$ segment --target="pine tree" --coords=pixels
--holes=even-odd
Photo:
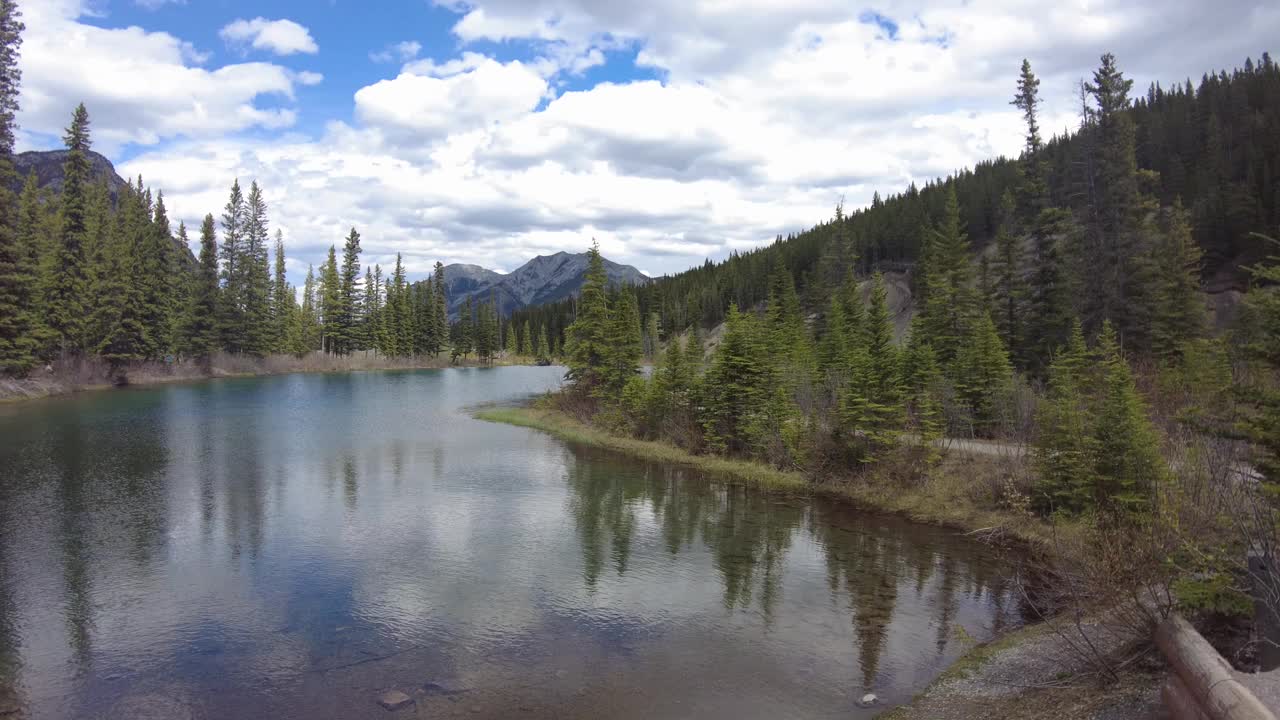
[[[1022,110],[1026,126],[1025,144],[1020,168],[1023,181],[1020,187],[1024,217],[1034,220],[1045,207],[1048,196],[1045,161],[1041,155],[1042,147],[1038,117],[1040,80],[1033,74],[1029,61],[1024,58],[1017,86],[1017,92],[1011,104]]]
[[[551,353],[545,326],[540,326],[536,344],[534,350],[536,361],[540,364],[549,364],[551,357]]]
[[[340,306],[340,314],[336,321],[340,352],[346,354],[365,345],[360,333],[362,309],[358,284],[360,268],[360,235],[353,226],[345,240],[341,267]],[[398,318],[399,322],[403,323],[405,318]]]
[[[1085,392],[1087,353],[1080,323],[1076,321],[1072,326],[1067,344],[1059,351],[1049,371],[1049,384],[1047,396],[1041,400],[1036,415],[1036,433],[1033,455],[1037,473],[1034,504],[1043,513],[1060,512],[1068,515],[1082,512],[1091,505],[1095,470],[1093,459],[1095,455],[1092,432],[1096,422]]]
[[[1261,485],[1274,510],[1280,510],[1280,390],[1273,381],[1280,366],[1280,255],[1270,255],[1266,262],[1249,269],[1255,285],[1244,296],[1242,326],[1246,330],[1244,348],[1246,357],[1264,372],[1240,382],[1237,388],[1238,394],[1246,400],[1248,411],[1240,424],[1244,432],[1254,444],[1253,464],[1261,475]]]
[[[122,378],[127,363],[146,357],[154,346],[150,327],[146,324],[147,310],[146,283],[139,270],[154,234],[147,199],[139,188],[128,185],[120,194],[115,228],[107,258],[107,274],[110,291],[104,295],[107,301],[94,309],[91,324],[102,330],[102,339],[94,349],[96,353],[109,362],[118,378]]]
[[[193,283],[184,325],[184,351],[204,361],[217,350],[219,338],[218,327],[219,294],[218,275],[218,254],[214,216],[210,214],[205,216],[202,224],[197,273]]]
[[[148,328],[151,341],[145,353],[146,357],[156,357],[172,352],[174,343],[170,334],[173,324],[176,296],[173,256],[176,252],[162,192],[156,196],[151,227],[140,239],[140,252],[136,280],[141,286],[143,306],[142,322]]]
[[[341,321],[343,314],[339,272],[336,256],[336,248],[331,245],[327,258],[321,269],[319,284],[319,312],[321,320],[321,349],[328,354],[339,354],[343,353]]]
[[[245,204],[244,225],[244,253],[241,259],[243,302],[242,352],[259,356],[264,355],[271,350],[271,331],[272,325],[270,295],[271,284],[268,248],[269,233],[266,203],[258,183],[253,181]]]
[[[1101,357],[1102,384],[1094,430],[1095,474],[1094,502],[1100,509],[1129,514],[1140,513],[1148,509],[1154,500],[1157,488],[1168,473],[1160,454],[1158,436],[1147,415],[1146,406],[1137,390],[1128,364],[1119,350],[1114,332],[1108,323],[1104,323],[1099,340],[1099,353]]]
[[[566,361],[569,379],[579,388],[594,392],[601,382],[601,374],[608,352],[606,338],[609,322],[609,311],[606,290],[607,278],[597,242],[593,242],[588,251],[588,267],[578,301],[578,313],[574,321],[566,331]]]
[[[1207,311],[1204,297],[1200,290],[1201,251],[1192,238],[1188,215],[1179,202],[1164,214],[1163,223],[1154,255],[1154,260],[1158,275],[1158,294],[1155,299],[1151,330],[1151,349],[1158,355],[1168,357],[1179,353],[1186,342],[1202,335],[1206,329]]]
[[[818,345],[817,364],[819,371],[828,375],[841,373],[846,369],[849,353],[849,343],[845,310],[845,304],[839,293],[833,293],[824,320],[824,331]]]
[[[282,231],[278,228],[275,235],[274,258],[274,271],[271,295],[273,331],[274,337],[272,345],[274,352],[291,352],[291,328],[294,322],[296,303],[293,291],[287,282],[285,251]]]
[[[902,428],[904,410],[901,365],[897,349],[893,344],[893,327],[887,304],[887,293],[882,274],[876,273],[873,277],[871,294],[862,335],[850,352],[849,381],[841,406],[841,419],[846,431],[858,439],[858,459],[865,464],[877,460],[896,444]]]
[[[14,148],[15,126],[21,70],[17,65],[24,27],[20,14],[12,0],[0,0],[0,372],[22,376],[35,364],[39,348],[38,289],[38,255],[21,234],[17,199],[8,187],[15,174],[12,157]]]
[[[405,357],[412,355],[412,336],[410,326],[410,308],[407,293],[406,272],[403,265],[401,253],[397,253],[396,264],[389,282],[387,311],[384,326],[392,356]]]
[[[514,357],[517,353],[517,343],[514,323],[508,322],[506,328],[504,346],[504,352],[507,357]]]
[[[366,347],[383,352],[384,348],[382,333],[382,311],[383,303],[381,269],[376,264],[374,268],[366,268],[364,283],[364,296],[363,305],[365,310],[363,320],[363,341]]]
[[[524,322],[518,341],[518,354],[522,356],[528,356],[533,354],[534,350],[534,339],[531,334],[530,324],[527,318]]]
[[[237,178],[233,183],[221,220],[223,235],[221,249],[221,275],[222,291],[220,295],[222,302],[219,321],[222,337],[222,345],[230,353],[244,352],[246,343],[244,335],[245,270],[244,265],[248,262],[245,241],[245,203]]]
[[[744,453],[750,450],[753,438],[750,429],[759,423],[768,403],[770,390],[777,387],[776,373],[770,360],[768,338],[755,315],[740,313],[736,305],[731,303],[723,336],[704,380],[704,406],[701,419],[708,447],[714,451],[725,453]]]
[[[977,313],[977,298],[973,288],[973,277],[968,238],[961,228],[961,215],[953,181],[946,186],[944,218],[931,240],[930,261],[926,281],[928,289],[923,312],[925,329],[941,363],[947,367],[955,358],[962,340]]]
[[[308,352],[322,349],[322,341],[319,303],[317,299],[317,282],[313,265],[309,265],[307,275],[304,281],[302,303],[300,313],[300,327],[301,345]]]
[[[993,312],[1000,337],[1012,354],[1023,347],[1024,304],[1027,296],[1027,289],[1023,274],[1022,243],[1012,232],[1013,200],[1011,193],[1006,193],[1002,202],[1003,221],[997,234],[994,274],[994,294],[997,302]]]
[[[989,315],[982,313],[961,347],[955,363],[955,383],[957,394],[969,409],[976,434],[989,437],[993,433],[1001,419],[1000,411],[1012,387],[1013,370],[1004,346]]]
[[[430,351],[432,355],[437,355],[443,350],[443,346],[449,335],[447,287],[445,281],[443,264],[437,260],[434,269],[433,285],[435,290],[434,301],[436,305],[434,316],[435,329],[434,334],[435,339],[434,344]]]
[[[59,204],[60,214],[56,245],[44,283],[46,322],[60,351],[64,355],[82,348],[86,309],[82,303],[87,283],[85,245],[88,184],[90,180],[90,167],[87,153],[90,147],[89,117],[84,105],[79,104],[63,139],[69,152],[63,167],[63,188]]]
[[[604,336],[605,351],[600,373],[602,383],[601,390],[611,398],[616,398],[628,380],[638,372],[643,350],[639,312],[635,296],[631,289],[623,288],[619,292],[615,306],[611,312]]]

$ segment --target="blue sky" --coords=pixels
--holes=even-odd
[[[1280,5],[1271,0],[1122,0],[1045,4],[1030,0],[896,0],[893,4],[833,0],[388,0],[372,3],[349,0],[19,0],[27,23],[19,149],[54,147],[75,103],[84,100],[92,117],[95,146],[128,174],[164,191],[171,215],[191,225],[220,210],[233,179],[262,184],[274,227],[284,232],[294,282],[354,225],[364,236],[365,262],[390,265],[400,253],[414,277],[439,260],[510,270],[536,254],[582,250],[595,237],[607,256],[653,274],[674,272],[827,219],[841,197],[852,207],[999,154],[1016,153],[1022,142],[1020,117],[1008,103],[1024,56],[1042,78],[1043,126],[1053,133],[1075,125],[1074,85],[1110,50],[1139,88],[1238,65],[1280,36]]]

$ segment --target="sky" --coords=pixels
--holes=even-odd
[[[18,150],[55,148],[77,102],[89,108],[95,149],[112,159],[120,173],[163,191],[170,216],[196,230],[205,213],[221,213],[232,181],[259,182],[288,251],[290,279],[296,282],[354,227],[361,233],[365,264],[392,265],[400,252],[412,279],[423,276],[436,261],[473,263],[508,272],[535,255],[584,250],[594,237],[607,257],[654,275],[671,273],[811,227],[832,215],[838,201],[851,208],[1001,154],[1016,155],[1022,143],[1022,117],[1009,104],[1024,56],[1040,77],[1045,133],[1063,132],[1076,124],[1077,86],[1110,50],[1140,93],[1153,81],[1169,84],[1259,57],[1280,35],[1280,3],[1273,0],[900,0],[878,4],[825,0],[190,0],[18,0],[26,25]]]

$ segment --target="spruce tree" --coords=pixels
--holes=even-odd
[[[214,216],[207,214],[202,222],[197,272],[193,282],[184,325],[184,351],[204,361],[218,349],[219,336],[218,327],[219,296],[218,271],[218,252]]]
[[[849,352],[849,345],[845,304],[839,293],[833,293],[824,320],[824,331],[818,345],[817,366],[820,372],[829,375],[842,373],[846,368]]]
[[[946,367],[953,361],[977,311],[977,299],[973,286],[973,273],[967,236],[963,231],[959,205],[954,181],[947,183],[943,218],[931,241],[930,261],[927,278],[928,292],[923,309],[925,329],[941,363]]]
[[[534,351],[536,357],[536,361],[540,364],[549,364],[551,357],[551,352],[545,325],[539,327],[539,331]]]
[[[343,316],[339,271],[336,256],[336,248],[331,245],[327,258],[321,269],[319,284],[319,313],[321,321],[321,349],[328,354],[341,354],[343,350],[342,341],[343,337],[340,323]]]
[[[361,252],[359,233],[353,226],[345,240],[341,270],[341,298],[340,315],[337,319],[337,331],[340,335],[339,343],[341,348],[340,353],[348,353],[365,345],[360,332],[362,316],[361,299],[358,284],[360,268],[359,256]]]
[[[849,378],[841,408],[841,419],[846,433],[857,439],[857,455],[860,462],[868,463],[879,459],[896,444],[903,424],[904,405],[900,357],[893,343],[893,327],[887,304],[887,293],[882,274],[875,273],[863,331],[850,353]]]
[[[606,290],[607,278],[597,242],[593,242],[588,251],[588,267],[578,301],[578,309],[576,318],[566,331],[566,363],[568,367],[568,378],[578,387],[593,393],[602,381],[601,374],[608,352],[606,338],[609,322],[609,311]]]
[[[302,303],[300,311],[300,327],[301,344],[307,353],[322,349],[320,314],[319,303],[317,299],[317,281],[313,265],[309,265],[307,275],[304,281]]]
[[[527,318],[523,324],[522,330],[518,340],[518,354],[522,356],[531,356],[534,352],[534,339],[531,334],[530,324]]]
[[[966,336],[955,362],[954,379],[957,393],[970,412],[975,432],[981,436],[991,436],[1002,419],[1000,413],[1012,388],[1013,370],[1004,346],[989,315],[981,313],[972,329]]]
[[[221,278],[222,289],[220,296],[222,304],[219,321],[223,347],[230,353],[244,353],[246,342],[243,331],[244,322],[245,282],[245,265],[248,261],[245,243],[245,203],[237,178],[233,183],[221,220],[223,235],[221,247]]]
[[[1280,509],[1280,390],[1273,381],[1280,369],[1280,254],[1273,254],[1263,263],[1249,269],[1255,285],[1245,294],[1242,322],[1245,356],[1263,372],[1247,374],[1237,387],[1238,394],[1245,399],[1247,411],[1241,423],[1241,428],[1254,445],[1252,462],[1261,475],[1261,488],[1272,504],[1273,512]]]
[[[172,352],[174,343],[171,333],[177,292],[173,256],[176,251],[162,193],[159,192],[154,205],[151,228],[140,239],[140,254],[137,271],[143,297],[143,311],[142,322],[149,330],[151,341],[146,353],[150,357],[158,357]]]
[[[429,350],[433,355],[437,355],[443,350],[443,346],[448,338],[449,330],[447,287],[445,281],[443,264],[437,260],[434,268],[433,285],[435,291],[434,300],[436,306],[433,318],[435,325],[435,345]]]
[[[123,376],[125,367],[129,362],[147,357],[154,346],[150,328],[146,323],[147,311],[146,283],[139,273],[153,234],[147,198],[140,189],[128,184],[120,193],[115,229],[107,257],[107,274],[110,291],[104,295],[108,300],[93,311],[92,325],[102,329],[102,338],[94,350],[111,365],[118,378]]]
[[[507,357],[514,357],[517,353],[517,343],[514,323],[508,322],[506,328],[504,346],[504,352]]]
[[[1015,355],[1023,346],[1024,304],[1027,297],[1027,288],[1023,273],[1022,243],[1013,231],[1013,197],[1007,192],[1002,201],[1002,212],[1003,220],[996,236],[996,248],[994,272],[994,292],[996,301],[993,313],[999,335],[1004,344],[1021,364],[1022,358]]]
[[[1036,415],[1036,434],[1033,453],[1037,474],[1033,503],[1043,513],[1057,512],[1067,514],[1080,513],[1092,505],[1095,470],[1093,459],[1095,455],[1093,432],[1096,422],[1086,391],[1088,354],[1080,324],[1077,320],[1072,326],[1067,344],[1059,350],[1049,370],[1049,383],[1046,397],[1041,400]]]
[[[1110,323],[1104,323],[1099,340],[1099,354],[1101,358],[1102,384],[1094,428],[1095,474],[1094,502],[1100,509],[1134,515],[1146,511],[1154,500],[1158,485],[1167,477],[1167,469],[1160,454],[1158,436],[1147,415],[1146,405],[1137,391],[1129,365],[1121,353]]]
[[[1205,299],[1200,289],[1201,250],[1192,237],[1188,215],[1178,200],[1174,207],[1163,213],[1163,223],[1154,255],[1154,260],[1158,275],[1158,289],[1151,326],[1151,345],[1153,353],[1166,357],[1178,354],[1185,343],[1202,335],[1206,329],[1207,313]]]
[[[270,294],[271,284],[268,245],[269,238],[267,208],[259,185],[253,181],[245,204],[244,225],[244,253],[241,259],[243,300],[242,352],[259,356],[269,353],[271,347],[272,323]]]
[[[615,399],[629,379],[637,373],[643,352],[639,312],[634,292],[629,288],[624,288],[619,291],[615,305],[610,314],[604,337],[605,352],[600,373],[602,384],[601,390]]]
[[[382,282],[380,265],[373,268],[366,267],[364,283],[364,295],[363,304],[364,308],[362,337],[365,347],[383,352],[383,344],[381,328],[382,318]]]
[[[20,231],[18,200],[8,187],[14,176],[13,158],[15,127],[21,71],[17,64],[24,26],[20,19],[21,14],[12,0],[0,0],[0,372],[22,376],[35,364],[39,348],[38,283],[38,255],[34,248],[28,247]]]
[[[291,352],[290,336],[295,314],[296,300],[287,280],[285,250],[282,231],[278,228],[275,235],[274,256],[274,269],[271,296],[273,333],[274,337],[272,345],[273,351],[281,353]]]
[[[751,429],[758,424],[770,398],[770,390],[777,388],[777,374],[769,356],[769,340],[760,322],[754,315],[739,312],[736,304],[730,304],[723,337],[715,352],[704,382],[704,406],[700,418],[708,447],[714,451],[733,454],[749,452],[753,438]]]
[[[88,155],[90,144],[88,114],[82,102],[77,106],[63,139],[69,152],[63,167],[63,187],[59,204],[59,226],[55,249],[44,282],[46,322],[62,355],[82,349],[86,310],[82,303],[87,283],[85,247],[88,186],[90,182],[90,167]]]

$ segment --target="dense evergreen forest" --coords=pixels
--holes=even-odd
[[[1144,96],[1133,98],[1131,85],[1111,59],[1104,75],[1082,86],[1081,124],[1074,133],[1043,140],[1034,104],[1028,114],[1033,123],[1023,159],[993,159],[949,178],[882,199],[877,193],[870,206],[834,218],[803,233],[777,239],[773,245],[658,280],[638,298],[644,318],[656,313],[663,334],[698,325],[707,330],[725,321],[730,302],[751,309],[765,301],[772,269],[782,266],[791,273],[807,312],[820,312],[850,266],[863,277],[875,270],[913,270],[916,285],[925,274],[918,264],[947,213],[948,194],[956,194],[960,221],[974,252],[987,259],[990,283],[997,283],[996,273],[1016,267],[1020,276],[1005,275],[1002,291],[1044,291],[1054,264],[1091,299],[1091,306],[1076,308],[1089,331],[1095,333],[1104,317],[1112,317],[1128,348],[1146,341],[1129,337],[1138,318],[1149,311],[1138,307],[1123,323],[1116,313],[1144,288],[1140,281],[1119,281],[1147,270],[1126,268],[1129,258],[1140,259],[1171,220],[1188,227],[1204,259],[1197,269],[1210,292],[1248,287],[1248,268],[1268,255],[1267,244],[1254,233],[1272,233],[1280,223],[1280,67],[1265,52],[1258,63],[1248,59],[1240,70],[1207,74],[1194,86],[1189,80],[1167,88],[1152,84]],[[554,343],[573,316],[573,301],[521,311],[518,321],[549,328]],[[1063,209],[1052,227],[1054,249],[1034,242],[1031,223],[1041,206]],[[1117,232],[1115,210],[1102,207],[1113,202],[1152,226],[1130,234],[1136,246]],[[1027,66],[1021,83],[1034,82],[1014,100],[1026,114],[1028,98],[1038,103],[1038,83]],[[1042,361],[1045,352],[1064,337],[1059,326],[1032,356],[1014,347],[1015,358]],[[1085,264],[1110,267],[1112,275],[1083,272]],[[1111,165],[1114,157],[1123,157],[1124,168]],[[1003,232],[1014,243],[998,246]]]
[[[1245,232],[1274,216],[1274,198],[1258,196],[1273,165],[1245,152],[1235,181],[1213,169],[1221,141],[1238,149],[1248,136],[1261,148],[1280,101],[1280,71],[1268,58],[1233,75],[1208,79],[1199,93],[1153,89],[1146,105],[1129,102],[1130,84],[1108,53],[1087,84],[1080,130],[1072,138],[1043,143],[1038,124],[1038,79],[1024,61],[1013,102],[1026,116],[1025,150],[1017,162],[1002,161],[852,213],[794,238],[637,289],[609,288],[596,247],[581,295],[570,307],[535,309],[517,321],[555,326],[558,314],[573,310],[562,345],[572,386],[558,399],[561,409],[614,432],[676,444],[692,452],[745,457],[826,479],[886,471],[909,483],[929,474],[944,435],[1032,443],[1036,478],[1021,502],[1044,515],[1103,518],[1110,527],[1145,528],[1152,514],[1183,502],[1171,497],[1175,469],[1203,461],[1175,455],[1172,443],[1251,441],[1264,488],[1279,488],[1280,396],[1276,391],[1280,330],[1280,272],[1269,237]],[[1156,136],[1151,121],[1167,106],[1196,118],[1196,108],[1242,89],[1272,104],[1225,124],[1210,111],[1203,144],[1186,146],[1185,154],[1205,163],[1197,177],[1169,181],[1188,192],[1190,208],[1157,172],[1139,165],[1139,138]],[[1260,262],[1232,270],[1252,279],[1239,322],[1225,334],[1212,334],[1202,284],[1206,250],[1233,263],[1256,256]],[[903,343],[896,342],[882,265],[908,261],[916,309]],[[707,357],[701,330],[722,320],[716,344]],[[968,228],[990,236],[978,260]],[[649,377],[636,372],[646,353],[656,362]],[[910,237],[911,245],[887,243],[893,237]],[[1251,126],[1240,134],[1215,128]],[[1221,207],[1232,219],[1223,233]]]

